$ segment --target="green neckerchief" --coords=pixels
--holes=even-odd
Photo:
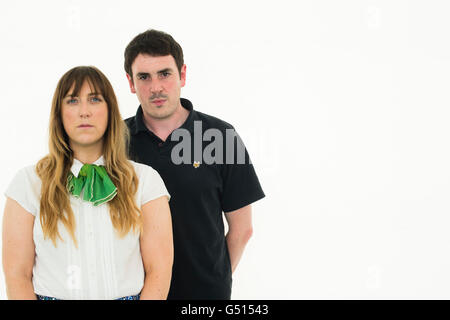
[[[74,196],[79,198],[83,189],[84,189],[83,200],[90,202],[95,206],[105,203],[114,198],[117,193],[117,189],[109,177],[104,166],[100,166],[92,164],[84,164],[76,178],[72,172],[69,172],[67,183],[67,190]]]

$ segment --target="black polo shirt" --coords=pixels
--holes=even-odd
[[[174,248],[174,261],[171,286],[168,299],[230,299],[232,280],[231,265],[225,236],[222,212],[227,212],[239,209],[264,197],[263,191],[245,149],[245,164],[238,164],[236,158],[239,152],[235,149],[235,162],[230,164],[226,159],[226,144],[223,140],[223,161],[218,160],[216,163],[208,164],[200,159],[194,149],[194,138],[199,141],[198,137],[194,137],[194,126],[201,124],[202,133],[209,129],[216,129],[223,133],[224,141],[226,137],[226,129],[234,129],[231,125],[219,119],[194,110],[192,104],[188,99],[180,98],[182,106],[191,112],[185,122],[179,129],[186,129],[191,135],[191,162],[176,164],[172,161],[172,149],[181,141],[172,141],[171,135],[164,142],[144,125],[142,106],[139,107],[135,116],[125,120],[130,132],[129,159],[152,166],[161,176],[171,196],[170,205],[172,217]],[[201,141],[203,151],[213,140]],[[184,155],[184,151],[177,153]]]

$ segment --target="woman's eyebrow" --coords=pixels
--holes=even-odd
[[[87,95],[89,96],[95,96],[102,95],[101,93],[93,92],[92,92]],[[72,94],[68,94],[63,98],[65,98],[72,97],[70,98],[78,97],[78,95]]]

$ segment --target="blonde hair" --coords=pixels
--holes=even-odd
[[[50,238],[55,246],[57,238],[62,239],[58,230],[58,222],[62,222],[73,240],[76,247],[79,247],[75,235],[75,221],[69,198],[69,194],[66,188],[67,178],[73,162],[73,152],[70,147],[68,136],[63,127],[61,109],[63,99],[73,86],[72,96],[78,95],[81,88],[85,81],[98,93],[102,95],[108,105],[108,125],[103,137],[103,155],[105,163],[105,168],[110,178],[117,188],[117,195],[107,203],[112,223],[119,237],[123,237],[132,229],[134,233],[138,230],[142,232],[141,212],[134,199],[138,184],[138,179],[133,166],[127,159],[127,147],[129,136],[128,130],[120,114],[116,97],[110,83],[104,74],[96,68],[91,66],[78,66],[65,73],[59,81],[53,97],[49,127],[49,154],[40,160],[36,166],[36,171],[42,182],[40,205],[40,220],[45,238]]]

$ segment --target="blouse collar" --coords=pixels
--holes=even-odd
[[[81,169],[84,164],[80,161],[74,157],[72,166],[71,168],[71,172],[75,175],[73,176],[78,177],[78,175]],[[104,159],[103,155],[94,162],[91,164],[100,165],[104,165]]]

